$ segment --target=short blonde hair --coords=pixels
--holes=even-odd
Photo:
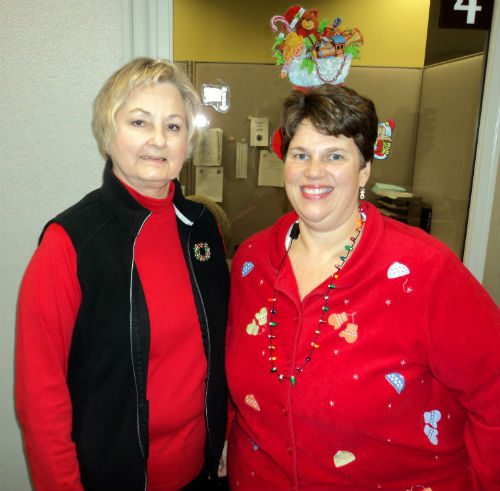
[[[110,158],[107,149],[110,141],[116,130],[116,114],[126,101],[132,91],[137,87],[143,85],[151,85],[163,83],[170,83],[178,89],[183,100],[186,117],[187,133],[187,148],[186,159],[192,155],[197,134],[197,130],[194,120],[200,106],[199,97],[186,75],[175,65],[167,60],[161,59],[155,60],[143,57],[134,59],[115,72],[106,82],[95,99],[93,105],[92,130],[97,142],[100,153],[106,159]]]

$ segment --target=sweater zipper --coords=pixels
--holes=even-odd
[[[144,225],[151,215],[151,211],[145,218],[142,223],[134,239],[132,253],[132,259],[130,271],[129,304],[130,302],[129,317],[129,327],[132,370],[134,378],[134,384],[136,395],[136,415],[137,433],[140,451],[145,463],[145,454],[141,437],[139,415],[139,392],[137,387],[136,368],[135,370],[133,351],[133,338],[132,334],[133,324],[133,303],[132,299],[133,295],[133,272],[135,260],[135,247],[137,239]],[[146,490],[148,478],[147,473],[147,468],[144,469],[145,475],[145,481],[144,490]]]
[[[210,433],[208,413],[208,406],[207,402],[208,394],[208,387],[211,374],[211,346],[210,333],[206,311],[200,289],[197,280],[194,269],[190,252],[190,241],[191,229],[188,234],[187,247],[187,255],[189,259],[189,265],[195,285],[197,293],[201,303],[206,326],[206,330],[208,341],[207,373],[207,379],[205,391],[205,416],[207,431],[207,439],[209,443],[210,447],[212,447],[210,437]]]

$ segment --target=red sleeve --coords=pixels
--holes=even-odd
[[[35,490],[83,490],[74,443],[71,438],[72,418],[71,402],[66,380],[68,358],[74,324],[81,299],[81,293],[76,273],[76,254],[67,233],[58,224],[51,224],[47,230],[40,245],[33,255],[22,282],[18,305],[16,351],[15,395],[17,411],[22,430]]]
[[[470,461],[471,473],[474,483],[474,489],[500,489],[500,317],[498,308],[482,287],[458,260],[454,259],[447,262],[438,274],[429,314],[431,345],[430,362],[433,373],[439,381],[456,392],[460,402],[467,412],[464,438]]]

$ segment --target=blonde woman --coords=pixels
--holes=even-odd
[[[224,370],[224,343],[229,282],[224,247],[215,219],[204,205],[184,199],[177,178],[186,159],[191,154],[196,134],[194,119],[199,99],[186,77],[171,62],[142,58],[131,61],[110,77],[95,100],[92,126],[100,151],[106,161],[102,186],[48,223],[26,273],[20,290],[16,355],[16,400],[34,485],[39,490],[130,490],[205,489],[217,479],[217,468],[224,440],[227,405]]]

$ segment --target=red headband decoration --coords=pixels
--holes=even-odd
[[[284,156],[282,147],[283,145],[283,138],[281,128],[280,126],[275,132],[272,139],[272,148],[274,152],[278,157],[282,161]]]

